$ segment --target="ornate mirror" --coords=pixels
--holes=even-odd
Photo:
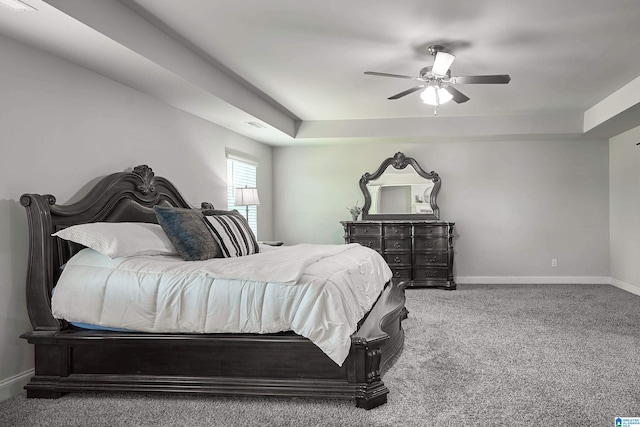
[[[365,199],[362,216],[364,220],[383,219],[439,219],[439,210],[436,200],[441,183],[440,177],[434,172],[425,172],[414,158],[406,157],[403,153],[399,152],[383,161],[379,168],[373,173],[365,173],[361,178],[359,184]]]

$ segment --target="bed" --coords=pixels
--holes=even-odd
[[[315,398],[352,399],[359,408],[370,409],[386,403],[389,390],[382,381],[382,375],[401,352],[404,340],[402,322],[406,317],[404,289],[392,280],[382,286],[382,290],[356,324],[357,330],[350,335],[345,359],[339,364],[310,339],[289,330],[264,333],[191,333],[178,330],[171,332],[87,329],[54,316],[52,312],[52,294],[65,268],[89,250],[79,244],[52,235],[79,224],[108,223],[134,223],[157,224],[156,210],[160,207],[194,209],[169,180],[155,175],[151,168],[142,164],[129,172],[118,172],[102,178],[77,202],[58,206],[53,195],[25,194],[19,199],[27,213],[29,229],[29,252],[27,278],[27,309],[34,330],[21,335],[35,348],[35,374],[25,387],[28,398],[57,398],[69,392],[94,391],[191,393],[238,396],[252,395]],[[204,202],[199,209],[210,210],[215,207]]]

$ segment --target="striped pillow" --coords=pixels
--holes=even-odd
[[[254,234],[245,218],[239,215],[232,214],[226,215],[205,215],[206,223],[210,230],[214,239],[219,246],[223,257],[236,257],[259,253],[258,243]]]

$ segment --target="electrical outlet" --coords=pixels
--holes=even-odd
[[[553,267],[557,267],[558,263],[557,264],[557,259],[552,259],[551,262],[551,266]]]

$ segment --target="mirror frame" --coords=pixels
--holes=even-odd
[[[362,220],[439,220],[439,209],[437,205],[437,197],[441,184],[441,180],[438,174],[434,171],[428,172],[424,171],[419,164],[414,158],[407,157],[401,152],[397,152],[394,156],[384,160],[376,171],[372,174],[368,173],[363,174],[359,182],[360,188],[364,196],[365,200],[362,211]],[[367,184],[379,178],[390,165],[399,170],[404,169],[408,166],[412,166],[416,173],[421,177],[434,183],[430,196],[430,203],[433,213],[429,214],[405,213],[369,214],[372,199]]]

